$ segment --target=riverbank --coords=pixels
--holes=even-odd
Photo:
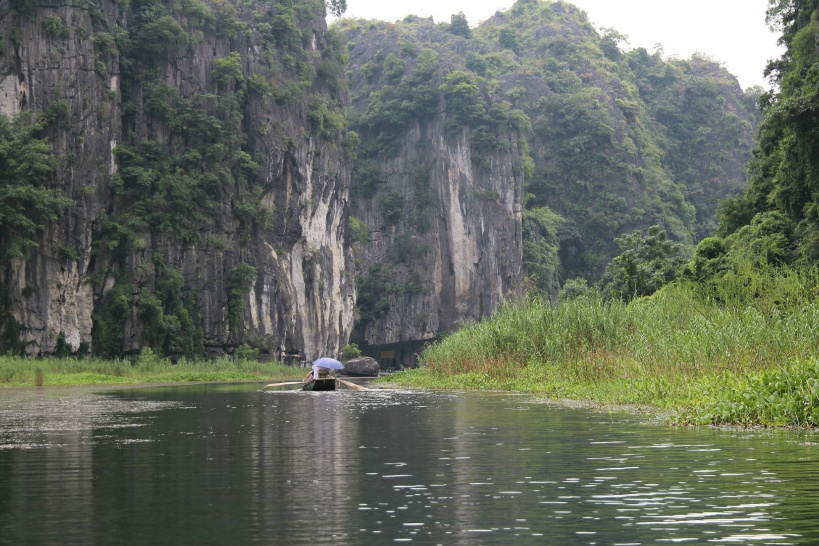
[[[704,298],[692,286],[670,286],[651,297],[627,303],[603,300],[594,293],[557,305],[535,296],[504,305],[493,318],[467,326],[428,348],[421,356],[419,369],[397,373],[381,381],[399,387],[500,390],[539,393],[554,399],[581,400],[600,405],[626,405],[666,414],[677,424],[734,424],[746,426],[819,426],[819,306],[810,286],[806,291],[795,285],[792,293],[735,304]]]
[[[706,294],[694,284],[669,285],[654,295],[632,301],[604,300],[595,290],[558,305],[535,295],[504,304],[494,317],[462,328],[427,348],[421,356],[419,369],[392,374],[374,385],[437,389],[480,389],[539,393],[555,400],[570,399],[594,405],[629,406],[668,416],[677,424],[819,427],[819,304],[819,269],[806,274],[763,270],[727,281]],[[30,359],[0,356],[0,386],[85,385],[219,381],[285,380],[303,376],[304,369],[246,359],[170,363],[147,349],[132,362],[69,358]]]
[[[378,387],[465,390],[490,390],[541,394],[558,402],[587,407],[615,407],[632,411],[659,415],[677,425],[736,425],[750,427],[819,427],[819,359],[797,360],[782,367],[759,373],[734,373],[706,374],[696,377],[649,377],[637,380],[608,380],[595,383],[581,383],[548,379],[557,373],[547,365],[531,365],[514,377],[498,378],[486,373],[474,372],[441,376],[426,368],[402,371],[376,381]]]
[[[306,373],[303,368],[288,366],[275,362],[261,362],[250,359],[220,359],[205,361],[181,361],[175,364],[146,350],[132,361],[126,360],[107,360],[92,358],[47,358],[31,359],[5,356],[0,358],[0,387],[44,386],[144,384],[149,383],[214,382],[283,380],[302,377]]]

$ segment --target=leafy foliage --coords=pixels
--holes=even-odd
[[[446,76],[440,89],[446,101],[449,120],[451,126],[473,126],[481,123],[486,113],[486,106],[482,96],[477,77],[472,73],[459,70],[455,70]]]
[[[685,258],[682,253],[682,246],[669,240],[665,231],[660,226],[651,226],[645,236],[638,230],[615,239],[622,252],[612,260],[599,284],[601,291],[606,297],[628,301],[636,297],[649,296],[677,278]]]
[[[385,264],[377,263],[369,268],[365,274],[357,278],[357,295],[358,327],[374,322],[389,311],[390,307],[389,295],[392,291],[392,285],[390,281],[390,270]]]
[[[736,93],[736,83],[726,71],[707,59],[696,55],[689,60],[662,61],[658,53],[650,56],[642,48],[627,54],[627,62],[637,75],[637,83],[649,109],[665,131],[657,141],[663,152],[663,165],[669,176],[679,184],[688,202],[695,206],[694,241],[713,234],[717,226],[716,205],[721,198],[738,193],[744,186],[744,179],[730,173],[750,159],[751,135],[759,117],[754,104],[748,106],[746,94]]]
[[[312,132],[326,139],[330,139],[342,133],[346,126],[346,121],[339,107],[333,108],[325,97],[315,97],[310,104],[308,112],[308,119]]]
[[[558,253],[559,246],[558,231],[563,219],[547,207],[525,208],[523,214],[523,264],[530,277],[534,278],[538,288],[547,293],[551,292],[559,285],[559,277],[560,263]]]
[[[347,7],[346,0],[326,0],[327,9],[330,13],[336,17],[340,17],[346,11]]]
[[[0,114],[0,201],[0,264],[5,264],[9,259],[21,256],[26,248],[38,246],[37,238],[47,224],[58,219],[61,210],[73,203],[54,189],[48,188],[54,165],[50,146],[44,138],[38,137],[44,127],[44,121],[35,119],[25,114],[12,119]]]
[[[703,422],[716,425],[725,424],[737,424],[747,426],[819,426],[819,360],[815,358],[807,360],[797,359],[782,367],[760,373],[750,374],[742,381],[731,384],[720,393],[719,397],[683,417],[689,422]]]
[[[342,350],[342,359],[346,361],[351,359],[358,358],[362,353],[359,347],[354,343],[348,343]]]
[[[438,66],[438,55],[432,49],[424,49],[413,60],[414,67],[392,54],[384,58],[383,67],[378,71],[379,75],[388,85],[384,85],[369,94],[365,111],[355,121],[354,127],[357,132],[372,137],[377,148],[383,153],[394,153],[397,149],[397,139],[410,121],[414,119],[425,120],[438,111],[439,98],[436,85]],[[367,74],[367,69],[362,65],[361,70]]]
[[[365,243],[369,242],[370,238],[370,233],[369,228],[366,223],[353,216],[349,216],[349,224],[351,237],[354,242]]]
[[[459,13],[451,15],[451,22],[448,28],[449,32],[454,35],[469,39],[471,36],[471,30],[466,17],[463,12],[459,12]]]
[[[155,232],[176,232],[183,241],[195,240],[201,236],[200,228],[208,222],[207,210],[215,208],[219,185],[219,180],[201,173],[201,165],[191,161],[181,165],[157,141],[145,141],[134,148],[121,144],[116,150],[116,157],[121,168],[115,191],[131,204],[133,217],[129,226],[135,231],[146,229]],[[193,154],[188,154],[188,159],[193,159]]]
[[[241,57],[239,53],[234,51],[230,53],[227,57],[215,59],[213,65],[212,76],[221,86],[232,89],[237,82],[242,82],[244,79],[241,66]]]
[[[232,270],[228,276],[226,286],[228,301],[228,311],[229,323],[232,331],[237,331],[241,323],[247,305],[246,300],[253,283],[255,282],[257,274],[256,268],[244,262],[242,262]]]
[[[592,291],[588,285],[587,280],[580,278],[573,278],[565,281],[559,292],[558,296],[559,302],[565,302],[589,295]]]
[[[53,15],[48,15],[43,21],[42,25],[44,31],[52,37],[61,39],[68,38],[71,34],[71,28],[63,23],[61,19]]]
[[[93,318],[93,325],[92,338],[94,342],[94,350],[95,354],[108,358],[123,356],[123,343],[125,324],[130,313],[132,302],[133,285],[125,282],[116,285],[106,296],[100,305],[96,306]]]
[[[782,57],[770,63],[766,71],[780,89],[759,95],[763,118],[758,133],[758,141],[748,168],[750,176],[749,185],[743,194],[725,201],[720,208],[720,224],[716,238],[700,243],[688,273],[698,279],[710,290],[725,277],[734,277],[749,264],[757,267],[801,263],[814,264],[819,262],[819,163],[816,152],[819,141],[819,69],[819,53],[815,46],[815,37],[819,29],[816,14],[817,6],[814,0],[771,0],[767,22],[782,32],[780,43],[787,48]]]
[[[187,46],[191,37],[169,13],[155,18],[149,16],[147,10],[141,13],[137,25],[136,31],[131,33],[135,38],[133,51],[148,63],[158,63],[177,57]]]
[[[603,234],[620,233],[631,226],[643,224],[651,220],[662,221],[675,238],[687,240],[686,226],[693,220],[693,210],[659,165],[659,152],[639,126],[628,126],[612,112],[610,103],[601,88],[587,88],[579,91],[556,94],[539,99],[536,105],[533,128],[537,137],[547,144],[543,156],[534,158],[538,167],[527,185],[527,191],[533,195],[532,204],[536,206],[550,206],[568,220],[560,234],[560,258],[566,275],[594,277],[614,252],[610,240],[605,240]],[[643,165],[633,164],[638,142],[642,143]],[[635,193],[627,182],[636,178],[644,191]]]
[[[23,332],[23,327],[8,310],[8,292],[5,283],[0,282],[0,353],[8,355],[23,355],[24,353],[26,344],[20,339]]]
[[[11,8],[14,12],[25,16],[29,16],[34,14],[37,8],[38,4],[38,0],[10,0],[9,4]]]
[[[404,202],[403,196],[398,191],[390,191],[384,198],[382,204],[382,210],[385,220],[389,224],[396,224],[400,218]]]
[[[499,32],[499,38],[498,40],[499,44],[502,48],[511,50],[517,53],[519,48],[517,35],[513,29],[507,28],[502,28]]]

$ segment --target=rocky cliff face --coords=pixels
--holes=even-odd
[[[353,222],[360,222],[366,231],[354,245],[359,265],[359,323],[356,338],[374,346],[434,338],[464,322],[489,317],[522,280],[522,243],[523,173],[519,131],[504,119],[493,126],[492,146],[482,145],[462,109],[457,91],[449,97],[439,88],[464,64],[450,53],[463,47],[463,41],[436,27],[431,20],[412,19],[413,38],[396,26],[379,23],[366,27],[352,23],[344,35],[350,40],[350,71],[356,126],[363,139],[355,171],[352,204]],[[468,95],[484,114],[494,103],[487,90],[462,81],[469,88]],[[369,94],[380,85],[391,86],[374,98]]]
[[[61,221],[48,227],[37,247],[8,264],[3,272],[10,302],[9,311],[24,329],[23,340],[32,354],[53,352],[61,335],[72,348],[90,343],[94,305],[91,265],[94,223],[106,207],[109,179],[114,168],[112,150],[121,139],[117,70],[103,77],[95,72],[95,45],[91,37],[93,24],[90,5],[60,4],[14,12],[6,2],[0,4],[0,32],[4,45],[0,73],[0,113],[11,116],[24,112],[51,112],[57,115],[46,131],[57,162],[51,184],[74,202]],[[120,15],[116,4],[110,4],[106,14],[94,12],[100,24],[113,26]],[[47,29],[47,22],[56,23]]]
[[[22,326],[28,354],[52,353],[60,344],[74,350],[93,342],[102,354],[121,354],[149,345],[175,355],[222,354],[245,342],[275,356],[290,354],[308,358],[337,352],[350,333],[355,298],[351,252],[344,246],[349,179],[345,126],[340,111],[345,86],[339,81],[341,49],[328,38],[322,1],[291,2],[286,0],[256,4],[132,2],[127,10],[105,0],[93,3],[22,7],[0,4],[0,30],[4,44],[0,77],[0,113],[57,112],[46,131],[58,161],[52,184],[75,202],[58,225],[50,227],[39,244],[4,268],[10,315]]]
[[[353,203],[353,214],[371,227],[369,241],[355,244],[360,267],[364,273],[362,304],[370,320],[364,321],[361,336],[372,346],[412,340],[432,339],[466,321],[473,321],[491,315],[502,300],[522,281],[522,243],[521,236],[522,174],[514,169],[511,153],[488,158],[489,168],[480,168],[474,164],[468,131],[464,129],[453,135],[446,135],[443,118],[418,124],[406,131],[398,156],[379,161],[379,168],[387,175],[378,190],[369,194],[357,193]],[[400,211],[391,215],[384,205],[384,199],[400,194]],[[419,229],[417,213],[425,214],[427,225]]]

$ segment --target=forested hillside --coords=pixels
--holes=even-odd
[[[350,124],[362,139],[352,178],[353,221],[358,234],[360,339],[372,343],[392,343],[400,339],[385,332],[403,320],[415,321],[424,327],[399,329],[405,335],[427,337],[492,312],[499,298],[491,297],[479,308],[457,308],[448,300],[445,275],[435,272],[448,262],[459,237],[482,240],[479,230],[453,235],[446,215],[452,208],[440,191],[462,176],[460,214],[476,225],[496,230],[505,206],[521,212],[519,234],[506,231],[509,248],[522,247],[522,272],[506,270],[511,279],[529,277],[548,293],[569,277],[597,280],[618,251],[614,238],[653,225],[662,226],[673,240],[690,245],[713,233],[717,201],[745,188],[744,164],[749,158],[758,117],[755,101],[761,90],[743,91],[727,70],[703,57],[665,61],[660,53],[639,49],[624,53],[622,36],[613,30],[596,31],[583,12],[568,3],[522,0],[472,29],[461,13],[446,24],[411,16],[397,23],[343,20],[337,26],[349,44]],[[475,260],[473,278],[485,278],[505,269],[490,254]],[[435,167],[449,164],[459,165],[455,170]],[[481,206],[468,204],[479,195]]]

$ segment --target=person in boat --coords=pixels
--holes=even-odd
[[[312,370],[308,373],[306,378],[306,382],[309,382],[320,377],[319,373],[320,367],[316,365],[312,365]]]

